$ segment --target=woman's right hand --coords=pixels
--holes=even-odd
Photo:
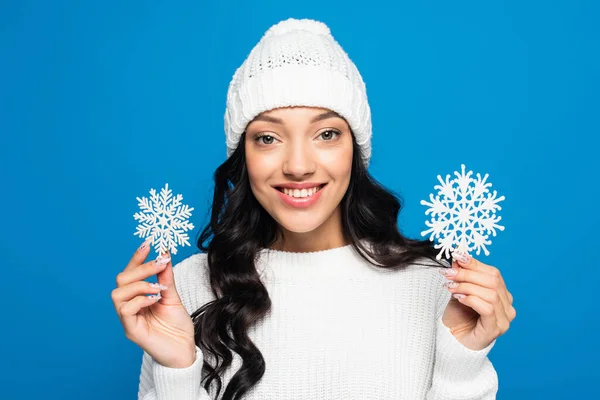
[[[196,347],[194,337],[194,327],[190,316],[182,303],[175,286],[172,263],[168,253],[162,255],[155,260],[144,263],[149,253],[150,243],[146,242],[138,248],[126,267],[116,278],[117,287],[112,292],[111,296],[119,318],[125,330],[126,337],[138,345],[157,362],[164,366],[174,368],[185,368],[193,364],[196,358]],[[155,287],[143,280],[157,273],[158,284],[164,285],[162,291],[160,287]],[[146,296],[146,294],[157,295],[154,297]]]

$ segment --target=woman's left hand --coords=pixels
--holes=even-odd
[[[484,349],[498,337],[505,333],[516,316],[516,309],[512,306],[513,297],[507,289],[500,271],[496,268],[485,264],[463,253],[455,253],[452,268],[443,268],[439,271],[449,280],[446,284],[457,287],[447,287],[453,295],[445,310],[442,321],[451,331],[458,341],[468,348],[474,350]],[[453,296],[461,293],[467,297],[458,299]],[[447,274],[451,271],[455,271],[456,275]]]

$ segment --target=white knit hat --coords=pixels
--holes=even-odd
[[[262,112],[277,108],[295,106],[320,107],[334,111],[346,119],[355,136],[361,152],[364,165],[368,166],[371,154],[371,140],[372,130],[370,109],[367,98],[365,85],[359,72],[346,53],[332,36],[328,27],[322,22],[306,19],[299,20],[291,18],[269,28],[241,66],[236,71],[228,88],[226,112],[224,116],[227,151],[227,158],[232,154],[249,122]]]

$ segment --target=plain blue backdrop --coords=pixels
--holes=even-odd
[[[506,196],[501,213],[506,230],[493,239],[490,256],[480,258],[500,269],[515,300],[517,318],[489,355],[501,379],[498,399],[585,399],[598,396],[599,330],[597,260],[599,187],[598,138],[599,132],[600,10],[597,1],[368,1],[139,2],[19,1],[0,3],[0,109],[2,208],[2,286],[0,398],[7,399],[136,399],[142,350],[126,339],[109,297],[117,276],[141,241],[134,235],[138,196],[147,196],[150,188],[160,189],[166,183],[193,208],[194,238],[205,221],[212,192],[212,173],[226,156],[223,118],[227,86],[236,69],[269,26],[288,17],[322,19],[354,61],[364,77],[373,114],[373,157],[369,169],[376,179],[403,196],[406,205],[398,222],[404,233],[416,238],[425,227],[425,207],[420,205],[437,183],[436,176],[459,170],[461,162],[474,172],[487,173],[494,189]],[[197,250],[185,246],[173,259],[177,263]]]

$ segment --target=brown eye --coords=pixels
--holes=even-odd
[[[324,138],[325,141],[330,141],[334,139],[335,139],[336,135],[338,136],[342,134],[341,133],[334,130],[327,130],[327,131],[322,132],[320,136]]]
[[[268,135],[266,135],[261,138],[265,139],[263,141],[263,143],[268,144],[272,143],[273,139],[273,137]]]
[[[263,140],[262,140],[262,144],[271,144],[273,141],[274,139],[275,138],[269,135],[260,135],[254,138],[255,141],[258,142],[262,139],[265,139]]]

